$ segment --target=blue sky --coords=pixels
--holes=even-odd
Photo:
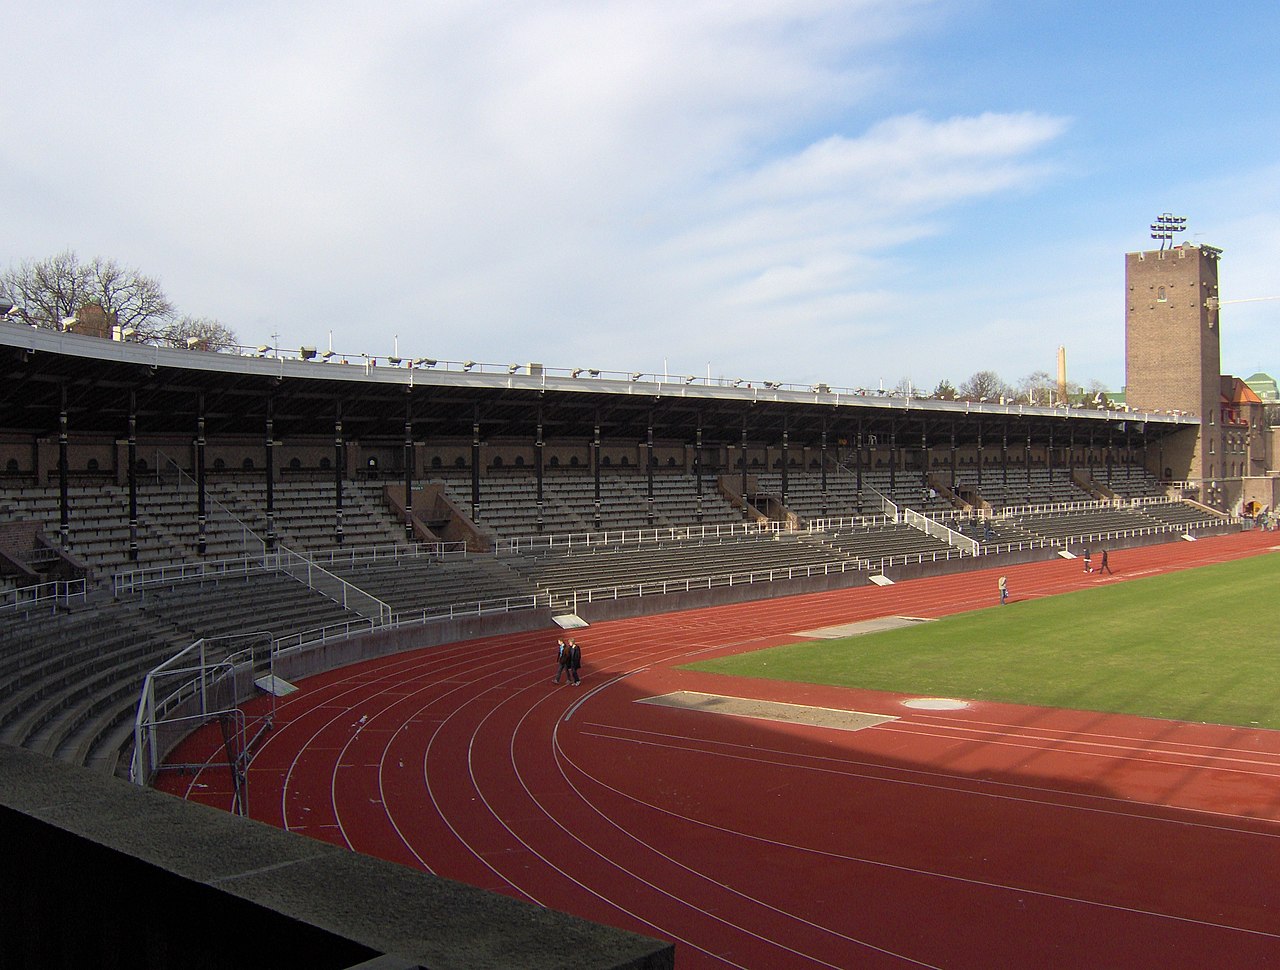
[[[220,318],[247,344],[332,345],[340,352],[424,356],[862,386],[958,382],[985,368],[1013,383],[1035,371],[1055,372],[1057,346],[1065,345],[1072,382],[1123,382],[1123,253],[1153,247],[1147,225],[1165,210],[1188,217],[1187,240],[1222,247],[1222,298],[1253,301],[1223,307],[1223,369],[1240,375],[1279,370],[1280,298],[1280,59],[1280,4],[1253,0],[1233,4],[982,0],[741,0],[737,2],[295,3],[150,4],[109,1],[8,11],[0,120],[1,266],[71,248],[83,257],[108,256],[158,278],[182,313]]]

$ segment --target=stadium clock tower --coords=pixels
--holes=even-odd
[[[1200,501],[1219,507],[1224,503],[1222,430],[1220,426],[1221,395],[1218,270],[1221,249],[1184,243],[1170,248],[1126,254],[1126,402],[1136,410],[1182,412],[1200,417],[1199,434],[1180,436],[1164,448],[1163,468],[1155,469],[1160,476],[1200,486]],[[1163,225],[1159,219],[1152,227],[1155,233]]]

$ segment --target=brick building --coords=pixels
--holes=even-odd
[[[1275,507],[1279,482],[1268,446],[1272,440],[1264,424],[1261,403],[1244,382],[1221,373],[1218,268],[1221,251],[1211,246],[1184,243],[1169,249],[1126,253],[1126,401],[1133,408],[1146,411],[1182,412],[1200,417],[1199,426],[1170,440],[1161,451],[1162,468],[1153,469],[1169,482],[1184,482],[1198,493],[1200,500],[1221,509],[1236,509],[1249,500]]]

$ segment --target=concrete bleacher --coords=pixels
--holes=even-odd
[[[281,544],[321,559],[323,568],[388,605],[399,618],[436,617],[546,597],[562,605],[577,591],[648,588],[809,569],[863,570],[956,557],[957,549],[917,528],[883,520],[879,493],[891,493],[886,468],[864,470],[861,504],[855,475],[844,468],[827,471],[827,518],[847,520],[824,533],[742,531],[742,514],[719,493],[715,475],[702,480],[702,521],[709,531],[695,534],[675,527],[697,521],[698,482],[693,476],[669,470],[654,474],[652,504],[647,477],[637,470],[605,475],[601,481],[600,518],[602,529],[652,531],[644,540],[595,530],[595,481],[561,471],[544,480],[543,535],[538,542],[503,545],[497,554],[464,554],[408,545],[377,483],[343,483],[344,547],[335,547],[334,484],[303,480],[283,482],[274,489],[275,527]],[[0,610],[0,737],[69,760],[112,767],[126,742],[141,682],[147,671],[198,638],[262,631],[280,639],[362,618],[289,576],[259,569],[249,574],[164,581],[112,600],[100,593],[81,609]],[[1011,469],[1007,479],[984,474],[980,498],[998,510],[952,511],[950,495],[929,495],[910,471],[895,475],[893,497],[904,507],[923,511],[994,553],[1019,544],[1060,546],[1112,537],[1222,528],[1223,518],[1193,503],[1155,498],[1160,486],[1146,474],[1114,467],[1107,487],[1132,484],[1133,503],[1093,502],[1067,469]],[[266,529],[264,483],[227,479],[210,484],[204,556],[199,556],[192,483],[147,481],[138,488],[139,560],[128,560],[127,490],[111,485],[71,488],[70,549],[95,567],[100,577],[144,566],[217,565],[217,558],[260,554]],[[538,531],[533,477],[514,473],[482,481],[482,523],[517,538]],[[0,491],[0,521],[37,521],[56,539],[59,496],[54,488],[28,486]],[[788,509],[804,519],[821,517],[822,476],[813,469],[788,473]],[[470,481],[462,476],[446,477],[459,510],[470,511]],[[779,473],[754,475],[758,492],[781,491]],[[961,469],[961,489],[976,497],[976,468]],[[556,541],[564,533],[589,541]],[[383,550],[378,556],[362,556],[360,549]]]
[[[186,641],[249,632],[267,632],[276,640],[328,626],[362,620],[360,615],[287,575],[258,570],[234,576],[176,581],[172,583],[147,587],[134,595],[143,612],[172,625],[186,636]]]
[[[844,528],[820,535],[823,543],[846,556],[878,565],[887,560],[907,561],[915,559],[945,558],[959,554],[949,543],[904,524],[896,523],[880,523],[851,528]]]
[[[852,565],[851,557],[805,536],[776,533],[756,533],[647,542],[569,546],[523,552],[505,557],[510,566],[533,582],[538,589],[560,597],[576,591],[614,587],[631,587],[641,584],[680,583],[712,577],[821,566],[828,563]]]
[[[1191,532],[1206,529],[1220,527],[1223,521],[1222,516],[1210,509],[1192,502],[1177,500],[1145,503],[1133,507],[1133,511],[1138,515],[1180,531]]]
[[[541,511],[538,507],[536,478],[526,473],[487,477],[480,481],[480,524],[501,536],[508,537],[546,533],[562,533],[678,526],[696,523],[727,523],[741,520],[741,514],[718,493],[714,476],[703,476],[701,519],[697,510],[697,478],[692,475],[664,471],[654,474],[652,509],[649,502],[648,480],[641,472],[602,474],[600,485],[600,520],[597,528],[594,479],[587,475],[552,474],[544,477]],[[454,479],[442,479],[455,506],[469,511],[472,497],[469,483]]]
[[[533,597],[536,588],[506,562],[489,556],[447,557],[419,554],[395,558],[337,561],[325,564],[328,570],[388,604],[398,614],[448,612],[452,609],[510,599]]]
[[[1074,539],[1131,535],[1160,530],[1164,531],[1165,527],[1150,519],[1145,519],[1130,509],[1102,505],[1095,507],[1030,512],[1012,517],[1014,523],[1039,538],[1061,542]]]
[[[275,483],[272,492],[272,516],[277,542],[300,552],[313,552],[337,548],[336,527],[337,523],[335,486],[333,482],[294,481]],[[403,526],[396,522],[381,498],[381,487],[344,482],[342,515],[343,545],[364,546],[403,543],[405,539]],[[267,536],[266,483],[226,481],[215,485],[214,491],[221,501],[260,536]]]
[[[132,604],[88,606],[72,612],[45,609],[6,611],[0,623],[0,741],[36,750],[53,757],[81,764],[99,764],[105,770],[114,771],[120,748],[130,736],[141,681],[146,672],[189,642],[171,624],[147,615]]]

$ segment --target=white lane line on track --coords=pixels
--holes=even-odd
[[[873,859],[788,843],[733,829],[671,811],[658,804],[644,800],[615,788],[566,757],[586,778],[624,799],[685,822],[746,840],[803,853],[810,853],[838,860],[1019,894],[1033,895],[1037,897],[1187,924],[1202,926],[1266,938],[1280,939],[1280,933],[1254,929],[1102,901],[1056,893]],[[895,783],[958,791],[945,786],[906,782]],[[1104,811],[1093,809],[1080,809],[1084,811]],[[1134,816],[1144,820],[1148,816]]]
[[[1055,809],[1114,815],[1136,820],[1145,820],[1272,839],[1280,838],[1280,832],[1260,832],[1255,829],[1182,818],[1167,818],[1147,812],[1133,811],[1134,806],[1146,806],[1159,811],[1220,819],[1234,819],[1274,825],[1272,820],[1207,810],[1129,801],[1118,797],[977,778],[934,770],[888,765],[875,761],[856,761],[801,754],[780,749],[718,741],[699,741],[682,736],[640,731],[632,733],[652,737],[638,737],[583,731],[587,735],[605,740],[691,752],[747,762],[828,773],[886,783],[946,791],[957,794],[1021,802]],[[1034,793],[1083,801],[1096,801],[1123,807],[1111,808],[1066,804],[1047,798],[980,790],[984,788]],[[976,788],[887,777],[892,774],[913,775],[955,782],[963,780]],[[796,758],[804,759],[808,764],[795,763]],[[599,725],[606,730],[616,729],[610,725]],[[870,774],[868,770],[886,774]]]
[[[598,808],[567,775],[560,762],[574,763],[565,753],[558,737],[562,721],[557,723],[552,741],[562,780],[579,796],[585,806],[609,826],[654,855],[719,890],[803,925],[808,929],[822,932],[842,940],[929,970],[941,970],[934,965],[872,944],[782,909],[760,898],[751,896],[695,870],[653,845],[641,839]],[[833,964],[813,955],[804,953],[775,939],[763,936],[745,926],[693,904],[690,900],[674,895],[670,890],[635,875],[633,867],[620,864],[607,857],[597,848],[582,841],[576,834],[565,829],[566,833],[573,837],[590,852],[643,882],[661,895],[674,900],[689,909],[767,945],[776,947],[794,955],[837,970],[845,964]],[[742,967],[719,954],[713,954],[691,941],[681,941],[736,967]],[[575,763],[575,768],[587,778],[593,777]],[[593,779],[604,787],[614,791],[611,787]],[[681,817],[667,811],[673,817]]]
[[[1214,757],[1187,753],[1150,751],[1141,748],[1086,740],[1077,741],[1061,738],[1038,744],[1036,738],[1004,736],[986,729],[968,732],[956,727],[954,734],[940,728],[889,723],[878,728],[879,732],[934,738],[966,743],[981,740],[982,744],[1018,748],[1053,754],[1120,762],[1127,761],[1213,771],[1220,771],[1280,778],[1280,763],[1253,759]],[[1080,748],[1109,749],[1113,750],[1080,750]],[[1189,760],[1177,760],[1180,756]]]

